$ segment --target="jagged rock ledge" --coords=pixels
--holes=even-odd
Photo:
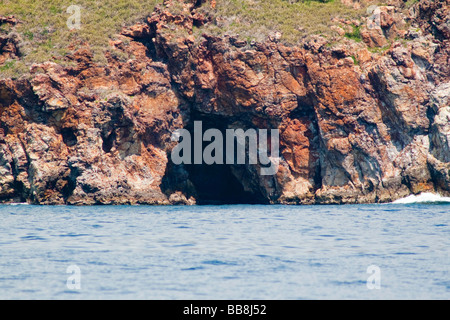
[[[363,33],[365,44],[348,41],[330,47],[322,37],[312,37],[301,46],[282,45],[275,36],[264,42],[249,43],[233,36],[218,37],[205,34],[200,40],[193,37],[191,28],[209,23],[210,19],[196,12],[199,1],[186,1],[184,13],[172,14],[169,0],[163,8],[159,8],[143,23],[123,29],[121,40],[111,41],[111,46],[133,57],[125,61],[107,53],[108,65],[94,64],[89,48],[84,48],[67,57],[75,65],[67,68],[51,62],[32,66],[32,78],[0,80],[0,202],[28,202],[38,204],[155,204],[256,203],[317,204],[386,202],[425,191],[450,195],[450,90],[448,2],[424,0],[415,5],[407,17],[398,14],[394,6],[384,10],[381,31]],[[170,135],[178,128],[191,128],[194,120],[202,120],[205,127],[225,128],[278,128],[280,132],[281,165],[275,176],[260,176],[255,165],[174,165],[169,158],[174,144]],[[381,37],[390,37],[398,19],[407,19],[419,27],[395,34],[405,41],[394,41],[384,53],[369,52],[368,46],[376,46]],[[0,57],[15,57],[16,37],[0,38]],[[168,32],[175,28],[186,32],[182,33]]]

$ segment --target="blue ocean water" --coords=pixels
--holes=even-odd
[[[450,205],[445,203],[321,206],[283,206],[245,205],[215,206],[89,206],[83,207],[58,206],[0,205],[0,299],[214,299],[219,300],[250,299],[450,299]],[[70,285],[79,284],[79,288]]]

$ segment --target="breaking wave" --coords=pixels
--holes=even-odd
[[[450,197],[444,197],[438,194],[428,193],[422,193],[418,195],[411,195],[407,197],[391,202],[394,204],[407,204],[422,203],[431,204],[429,203],[442,204],[446,203],[450,204]]]

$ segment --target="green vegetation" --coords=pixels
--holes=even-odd
[[[408,8],[409,8],[416,3],[420,1],[418,0],[407,0],[405,4],[405,7]]]
[[[21,51],[24,55],[24,62],[28,64],[35,62],[39,63],[53,59],[62,59],[68,51],[67,47],[72,43],[89,43],[93,49],[97,60],[103,60],[103,50],[108,47],[109,39],[119,32],[123,26],[131,24],[141,20],[152,12],[156,4],[163,2],[159,0],[132,1],[124,0],[78,0],[74,1],[60,0],[0,0],[0,15],[13,15],[22,22],[15,27],[17,32],[22,36],[22,41]],[[73,4],[81,7],[80,17],[81,29],[68,30],[67,21],[73,13],[67,12],[67,8]]]
[[[1,67],[0,65],[0,72],[4,72],[10,69],[12,69],[15,63],[15,61],[13,60],[8,60],[10,61],[6,61]]]
[[[390,47],[391,46],[391,42],[388,42],[385,46],[381,47],[378,47],[368,48],[368,52],[369,51],[372,53],[384,54]]]
[[[142,20],[151,13],[156,5],[161,4],[163,0],[79,0],[75,1],[59,0],[0,0],[0,15],[13,15],[22,22],[16,26],[14,31],[20,34],[22,39],[20,50],[23,56],[21,60],[8,67],[6,71],[17,69],[23,70],[25,66],[50,60],[61,62],[70,51],[69,46],[89,43],[94,53],[94,59],[98,62],[104,62],[104,50],[108,49],[108,41],[119,33],[122,27]],[[272,31],[280,32],[282,42],[295,44],[301,42],[303,37],[310,34],[332,35],[331,25],[335,24],[331,19],[336,18],[356,19],[365,14],[365,8],[355,10],[342,4],[339,0],[217,0],[216,8],[212,8],[210,3],[204,4],[198,11],[215,16],[214,23],[195,29],[194,34],[199,35],[205,32],[219,35],[226,34],[238,34],[249,42],[253,40],[264,40]],[[66,11],[71,4],[81,6],[81,28],[72,30],[68,29],[67,22],[73,13]],[[359,30],[355,29],[348,37],[357,40]],[[0,26],[0,35],[9,31]],[[381,1],[371,1],[367,5],[379,3]],[[182,11],[182,6],[178,4],[176,10]]]
[[[353,26],[353,30],[354,31],[345,33],[345,37],[346,37],[355,41],[358,42],[362,41],[362,39],[360,31],[360,26]]]
[[[366,6],[357,11],[344,5],[338,0],[306,0],[302,1],[298,0],[218,0],[216,8],[217,25],[209,26],[210,30],[218,34],[224,33],[237,34],[247,37],[251,37],[257,40],[262,40],[272,31],[277,31],[281,33],[283,42],[294,44],[301,42],[303,37],[311,34],[332,35],[333,31],[329,29],[333,25],[332,18],[357,19],[366,14]],[[371,1],[365,5],[376,4],[382,2],[380,1]]]

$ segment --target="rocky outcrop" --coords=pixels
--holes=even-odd
[[[20,36],[14,32],[10,32],[9,34],[3,35],[0,34],[0,65],[3,65],[8,59],[12,59],[16,58],[20,55],[18,46],[20,42]],[[14,26],[20,22],[12,16],[5,17],[0,15],[0,27],[6,26],[10,27]]]
[[[31,80],[0,80],[0,202],[23,201],[44,204],[182,204],[228,202],[308,204],[388,202],[410,194],[430,191],[450,195],[450,85],[448,24],[445,19],[448,1],[422,1],[411,9],[407,16],[392,8],[383,9],[384,16],[380,34],[390,46],[383,52],[369,51],[365,43],[342,39],[341,44],[330,46],[322,37],[312,37],[299,46],[283,45],[275,35],[265,42],[248,43],[238,37],[205,35],[200,38],[192,36],[192,27],[211,23],[211,18],[197,12],[199,1],[185,1],[184,11],[174,13],[168,0],[164,6],[156,9],[146,22],[123,29],[121,40],[112,41],[105,66],[95,64],[87,47],[68,57],[73,67],[64,67],[50,62],[33,66]],[[174,165],[169,156],[174,144],[170,135],[179,128],[191,130],[195,120],[202,120],[205,128],[263,128],[280,130],[280,165],[276,176],[261,176],[256,165]],[[412,28],[401,31],[398,19],[416,23]],[[124,59],[114,54],[117,50],[129,57]]]
[[[110,57],[110,64],[104,68],[93,64],[88,50],[81,50],[71,57],[77,67],[66,69],[54,63],[47,63],[34,67],[32,81],[0,81],[1,108],[0,159],[2,174],[0,198],[4,200],[29,201],[42,204],[168,203],[167,197],[159,189],[167,163],[167,149],[171,131],[182,126],[182,104],[172,89],[166,65],[146,57],[146,49],[141,43],[133,43],[126,49],[133,50],[136,59],[121,63]],[[115,46],[124,45],[118,41]]]

